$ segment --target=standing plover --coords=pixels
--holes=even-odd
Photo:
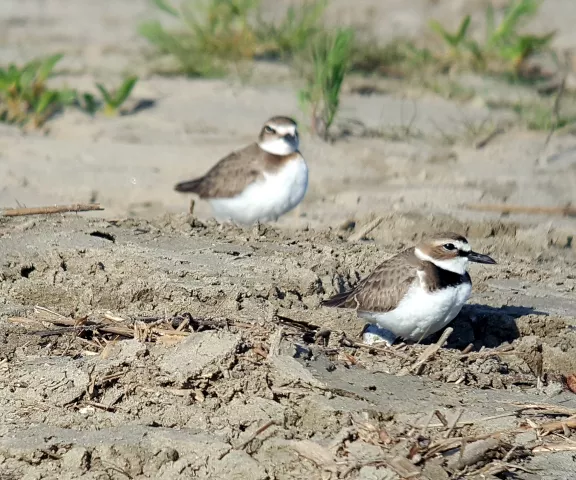
[[[359,317],[371,324],[364,336],[365,343],[373,343],[375,335],[391,345],[398,337],[411,342],[417,342],[447,326],[457,315],[470,296],[472,284],[467,268],[469,262],[488,264],[496,263],[491,257],[472,251],[468,241],[463,236],[453,233],[441,233],[425,240],[383,262],[372,274],[360,281],[354,289],[334,296],[322,302],[323,306],[356,309]]]
[[[257,141],[241,150],[232,153],[222,159],[202,177],[192,180],[179,183],[175,186],[175,191],[197,193],[201,199],[208,200],[217,219],[223,221],[231,221],[241,224],[274,221],[298,205],[304,197],[308,186],[308,167],[303,157],[298,150],[299,140],[296,122],[290,118],[282,116],[275,116],[267,121],[262,127]]]

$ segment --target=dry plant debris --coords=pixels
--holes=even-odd
[[[72,215],[56,222],[79,222],[78,237],[91,247],[86,250],[63,250],[52,256],[12,257],[2,271],[6,295],[21,299],[21,305],[7,311],[3,334],[14,347],[0,357],[0,391],[6,398],[6,418],[26,414],[35,422],[73,431],[76,439],[91,435],[96,421],[105,433],[111,424],[129,437],[140,427],[148,439],[158,435],[186,435],[181,444],[167,436],[171,459],[193,457],[186,449],[197,428],[208,443],[207,455],[195,469],[222,479],[229,477],[210,466],[230,457],[228,466],[249,465],[247,479],[258,467],[267,470],[256,478],[290,472],[286,478],[362,479],[375,472],[384,478],[446,479],[514,472],[520,479],[539,457],[555,452],[573,452],[576,404],[542,403],[534,393],[537,389],[536,375],[542,375],[543,388],[561,388],[549,361],[550,337],[556,335],[565,343],[569,341],[561,322],[535,316],[517,324],[525,336],[546,327],[552,336],[538,335],[538,339],[499,340],[498,346],[483,346],[461,319],[430,345],[363,345],[347,318],[328,318],[314,306],[322,294],[318,281],[354,281],[364,257],[350,258],[350,252],[372,252],[369,247],[315,235],[306,257],[298,254],[310,240],[286,238],[269,227],[246,233],[224,228],[208,235],[206,227],[196,227],[172,247],[176,234],[167,232],[158,268],[150,249],[142,250],[136,258],[126,246],[124,227],[136,232],[143,243],[157,238],[160,230],[142,222],[114,223],[105,231],[116,239],[115,244],[92,239],[87,233],[103,230],[102,224]],[[151,451],[133,456],[134,447],[147,449],[141,439],[111,459],[103,449],[75,444],[73,448],[86,448],[91,459],[90,473],[104,465],[99,459],[121,467],[135,479],[144,474],[128,465],[132,458],[150,468]],[[230,261],[225,269],[239,275],[231,280],[222,274],[209,287],[195,269],[198,257],[182,255],[181,249],[197,241],[203,260]],[[58,444],[46,443],[35,450],[43,469],[52,461],[61,474],[69,451],[59,433],[40,432],[34,438],[58,438]],[[280,255],[274,274],[295,256],[312,267],[298,265],[298,275],[286,275],[269,283],[262,265],[263,251],[269,260]],[[528,348],[543,344],[541,364],[531,366]],[[108,296],[119,278],[131,284],[110,301]],[[259,289],[245,283],[248,271],[258,284],[276,284],[272,289]],[[566,385],[561,393],[570,403],[570,375],[565,375]],[[501,332],[503,322],[499,320],[482,337]],[[271,241],[284,244],[287,251],[268,250]],[[59,295],[64,285],[68,294],[64,303]],[[13,435],[20,436],[23,425],[16,425]],[[153,475],[174,475],[155,469]],[[186,259],[181,267],[172,258]],[[248,243],[251,254],[241,256]],[[128,263],[134,273],[126,277]],[[101,261],[103,268],[91,267]],[[327,276],[337,270],[339,277]]]
[[[107,341],[125,338],[133,338],[142,342],[148,342],[155,341],[160,343],[169,344],[176,343],[191,334],[194,325],[196,329],[208,326],[221,325],[218,321],[195,320],[188,314],[164,318],[152,317],[130,320],[108,313],[96,319],[91,319],[87,316],[75,319],[65,317],[49,309],[37,306],[34,310],[33,318],[13,317],[9,318],[9,322],[25,325],[31,327],[51,327],[44,330],[38,330],[34,333],[40,336],[50,336],[76,333],[80,339],[89,334],[91,344],[102,348]]]
[[[438,409],[431,412],[426,423],[403,430],[393,423],[370,420],[355,420],[352,425],[341,430],[328,447],[308,439],[290,440],[288,446],[301,457],[312,463],[334,478],[350,478],[363,467],[370,466],[386,468],[402,478],[427,479],[425,472],[427,463],[434,462],[455,477],[527,471],[520,462],[527,456],[562,451],[576,451],[576,442],[570,438],[572,429],[576,429],[576,409],[550,404],[514,404],[514,411],[477,419],[461,420],[466,416],[466,408],[457,409],[448,417]],[[168,345],[177,344],[195,332],[228,329],[232,323],[218,320],[196,319],[189,314],[161,318],[147,317],[130,320],[109,312],[95,317],[67,318],[47,308],[36,307],[30,318],[12,317],[10,322],[32,328],[43,328],[33,333],[43,337],[73,333],[80,339],[98,350],[101,358],[107,358],[109,348],[122,338]],[[343,350],[353,348],[370,349],[373,354],[391,354],[406,364],[397,374],[419,373],[423,364],[440,350],[451,333],[451,329],[415,358],[390,348],[367,346],[347,340],[340,349],[319,347],[338,355],[350,365],[360,367],[358,358]],[[114,403],[100,401],[106,391],[130,373],[124,368],[118,371],[90,375],[85,397],[73,400],[76,408],[86,413],[93,409],[113,413],[118,410]],[[249,350],[255,359],[281,355],[281,342],[302,330],[302,326],[285,325],[270,333],[266,341],[254,342]],[[207,384],[199,388],[174,388],[166,385],[160,390],[142,385],[139,389],[150,394],[163,392],[182,397],[193,398],[200,403],[205,401]],[[518,426],[488,433],[472,433],[488,421],[511,416],[518,418]],[[269,420],[235,445],[235,450],[244,450],[262,434],[275,425],[280,433],[286,428],[275,420]],[[375,446],[379,453],[372,459],[358,459],[353,453],[356,442]],[[537,440],[531,447],[514,445],[514,436],[530,431],[535,432]],[[301,383],[289,390],[274,390],[282,395],[303,394],[309,387]],[[534,421],[538,418],[564,417],[553,421]],[[479,353],[471,352],[460,356],[465,359]],[[118,402],[127,391],[116,395],[114,402]],[[343,392],[328,389],[331,395],[338,395]],[[244,361],[252,362],[251,357],[241,354]],[[254,325],[240,324],[247,331]],[[431,423],[435,416],[441,423]],[[254,454],[261,441],[250,452]],[[50,458],[58,456],[54,452]]]
[[[76,212],[74,213],[90,211],[100,211],[105,210],[98,204],[74,204],[70,205],[62,205],[39,207],[32,207],[28,208],[24,207],[20,208],[9,208],[0,210],[0,216],[10,217],[36,215],[43,215]]]
[[[503,214],[509,214],[513,213],[518,214],[534,214],[557,215],[567,216],[569,217],[576,216],[576,208],[569,205],[562,207],[550,207],[528,206],[504,204],[467,204],[466,208],[473,210],[495,212],[499,212]]]

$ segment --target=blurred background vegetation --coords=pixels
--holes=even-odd
[[[474,74],[534,91],[531,102],[499,102],[489,106],[495,108],[508,108],[516,112],[525,128],[548,129],[571,125],[576,119],[576,109],[560,109],[559,95],[568,95],[558,74],[565,66],[551,48],[554,32],[535,34],[525,30],[527,23],[538,14],[540,0],[511,0],[498,11],[488,3],[482,18],[467,15],[454,27],[435,19],[429,22],[430,44],[425,46],[400,38],[385,44],[378,43],[366,32],[357,32],[350,28],[328,26],[325,20],[327,0],[305,0],[287,8],[281,19],[265,20],[261,0],[152,0],[158,17],[141,23],[137,32],[150,46],[150,62],[162,58],[170,59],[170,68],[159,62],[155,73],[196,77],[221,77],[241,72],[243,79],[249,78],[252,66],[258,61],[279,62],[290,68],[298,82],[298,99],[311,131],[327,140],[339,108],[342,86],[350,76],[367,79],[392,78],[416,84],[445,97],[465,100],[474,97],[474,88],[459,79],[461,75]],[[0,70],[0,121],[39,128],[52,116],[66,108],[79,108],[89,115],[122,113],[124,104],[139,78],[130,75],[116,88],[110,90],[102,84],[96,85],[98,94],[47,88],[49,80],[60,54],[23,65],[10,65]],[[534,61],[546,57],[546,62]]]

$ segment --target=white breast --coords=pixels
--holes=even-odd
[[[396,309],[386,313],[368,312],[359,312],[359,316],[376,325],[391,332],[396,336],[411,341],[419,341],[447,326],[457,315],[471,294],[471,283],[463,283],[453,287],[448,287],[429,293],[420,286],[420,282],[416,281],[409,290]]]
[[[210,201],[216,217],[222,221],[230,220],[243,224],[251,224],[257,221],[263,222],[274,221],[298,205],[304,197],[308,186],[308,167],[303,157],[299,155],[299,158],[291,161],[278,171],[272,174],[264,174],[264,179],[251,184],[240,194],[233,198],[221,199],[214,199]]]

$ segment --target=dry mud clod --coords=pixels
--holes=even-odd
[[[194,475],[207,478],[381,478],[444,478],[457,472],[491,476],[507,471],[527,480],[548,454],[569,453],[576,415],[576,399],[562,381],[574,372],[575,334],[570,328],[570,296],[560,297],[555,314],[547,314],[546,286],[556,284],[564,268],[575,260],[568,250],[553,258],[544,273],[510,261],[504,269],[474,272],[476,295],[455,322],[449,338],[431,338],[428,345],[400,346],[392,350],[358,345],[361,326],[352,314],[318,309],[319,300],[340,285],[355,282],[380,259],[394,252],[395,238],[389,244],[355,247],[332,231],[286,232],[268,227],[265,233],[197,226],[182,232],[183,217],[173,217],[156,224],[144,221],[110,222],[78,218],[38,219],[33,226],[20,230],[21,219],[4,222],[1,272],[0,402],[3,410],[0,445],[0,471],[4,478],[18,477],[24,471],[37,472],[46,478],[107,475],[112,478],[171,478]],[[528,304],[509,292],[540,274],[539,293]],[[498,238],[500,251],[532,249],[507,233]],[[114,236],[115,243],[89,233],[98,230]]]

